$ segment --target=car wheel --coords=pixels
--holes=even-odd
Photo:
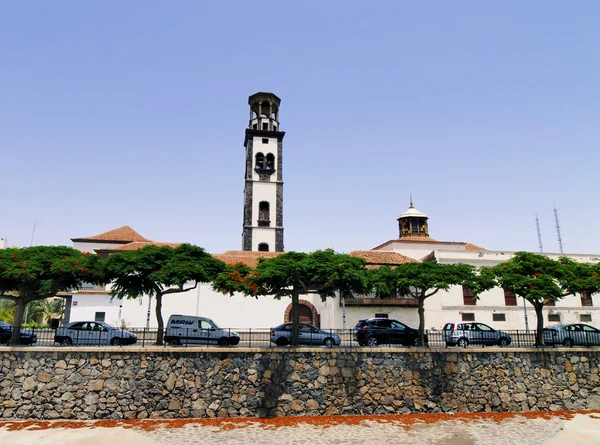
[[[327,347],[333,347],[335,344],[334,340],[331,338],[326,338],[324,341],[324,345]]]
[[[457,346],[465,348],[468,346],[469,342],[466,338],[460,338],[457,343]]]
[[[110,344],[113,346],[120,346],[122,343],[122,339],[118,337],[115,337],[111,339]]]
[[[504,337],[503,337],[499,340],[499,344],[501,347],[505,347],[509,345],[510,343],[508,339]]]
[[[276,345],[279,346],[284,346],[288,345],[289,342],[287,338],[283,337],[279,337],[275,342]]]
[[[70,337],[66,337],[61,340],[60,344],[64,346],[69,346],[73,345],[73,342],[71,338]]]
[[[229,346],[229,339],[227,338],[220,338],[218,342],[218,345],[222,347],[226,347]]]
[[[574,343],[574,341],[572,339],[568,338],[564,340],[562,344],[566,347],[572,347]]]
[[[367,345],[371,347],[374,347],[378,345],[378,342],[376,338],[374,337],[369,337],[367,340]]]
[[[181,343],[180,339],[176,339],[178,338],[170,340],[169,345],[172,346],[177,346],[181,345]]]

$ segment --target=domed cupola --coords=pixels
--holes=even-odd
[[[410,206],[408,210],[403,213],[397,218],[399,225],[399,238],[418,237],[429,237],[428,226],[428,216],[425,214],[415,209],[413,205],[412,194],[410,195]]]

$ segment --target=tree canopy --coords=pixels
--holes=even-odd
[[[474,266],[463,264],[442,264],[430,261],[424,262],[414,262],[401,264],[394,269],[383,269],[378,273],[373,275],[373,287],[383,293],[395,291],[398,295],[409,296],[417,300],[419,317],[419,344],[424,345],[425,318],[424,307],[425,300],[441,291],[447,291],[452,285],[464,285],[474,291],[475,295],[494,286],[493,277],[488,273],[478,273]]]
[[[102,283],[106,282],[103,259],[97,255],[62,246],[36,246],[25,248],[0,249],[0,298],[13,301],[15,305],[11,345],[20,345],[20,331],[26,306],[33,301],[54,297],[59,292],[71,291],[80,288],[83,283]]]
[[[544,322],[543,315],[543,306],[549,302],[555,302],[571,294],[584,292],[590,296],[600,290],[599,269],[598,264],[578,263],[565,257],[558,260],[553,260],[544,255],[525,252],[517,252],[511,259],[492,268],[499,284],[504,288],[523,298],[534,306],[537,319],[536,345],[540,346],[544,344],[543,335]]]
[[[296,345],[298,340],[299,312],[299,296],[303,294],[316,293],[324,300],[328,297],[333,297],[338,293],[343,297],[351,297],[355,294],[364,294],[369,289],[369,282],[365,260],[348,255],[336,253],[332,248],[311,253],[287,252],[272,258],[260,258],[255,269],[238,264],[229,265],[227,269],[218,277],[214,284],[215,289],[226,294],[237,292],[250,296],[271,295],[278,300],[284,297],[292,297],[292,317],[293,325],[292,345]]]
[[[224,263],[205,252],[203,248],[187,244],[182,244],[176,247],[149,245],[137,250],[120,252],[110,255],[107,260],[107,274],[112,281],[112,297],[135,299],[147,295],[155,297],[155,313],[158,326],[157,344],[162,344],[164,336],[164,321],[162,315],[162,297],[167,294],[182,293],[196,288],[199,283],[212,282],[225,267]]]

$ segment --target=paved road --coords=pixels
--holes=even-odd
[[[600,445],[600,417],[599,413],[571,414],[567,415],[544,413],[543,417],[529,418],[518,415],[504,420],[489,416],[478,419],[459,416],[450,419],[432,416],[365,417],[283,418],[283,425],[278,425],[279,419],[263,422],[247,419],[233,422],[227,419],[195,422],[178,422],[157,427],[149,421],[109,428],[71,423],[46,423],[40,430],[40,425],[30,425],[27,430],[13,431],[15,423],[0,423],[0,442],[13,445],[113,445],[117,443],[134,443],[138,445],[200,445],[217,443],[221,445],[265,445],[269,444],[286,445],[362,445],[366,443],[426,445],[558,445],[573,444]],[[52,424],[61,427],[48,429]]]

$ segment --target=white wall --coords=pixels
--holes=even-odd
[[[117,326],[119,325],[119,307],[121,303],[118,299],[111,300],[110,295],[102,294],[95,295],[87,294],[74,294],[72,298],[72,304],[71,308],[70,321],[76,321],[95,320],[95,312],[105,312],[105,321],[110,324]]]
[[[108,249],[122,246],[125,243],[105,243],[83,242],[73,242],[73,248],[78,250],[82,252],[86,252],[95,253],[95,249]]]

